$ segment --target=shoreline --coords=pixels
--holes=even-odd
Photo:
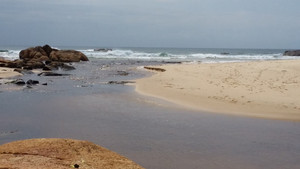
[[[278,61],[265,61],[245,62],[223,63],[178,64],[174,65],[153,66],[156,68],[165,69],[165,72],[151,71],[156,73],[152,76],[136,80],[136,90],[138,93],[166,100],[190,109],[226,114],[273,119],[285,120],[300,121],[300,101],[298,97],[300,96],[300,60],[282,60]]]

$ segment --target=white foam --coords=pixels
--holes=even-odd
[[[282,56],[282,53],[266,54],[227,54],[221,55],[223,54],[205,53],[194,53],[188,54],[181,53],[179,54],[161,51],[155,50],[155,52],[147,52],[137,51],[126,49],[114,49],[110,51],[105,52],[101,51],[94,51],[94,49],[85,49],[79,51],[83,52],[88,58],[105,59],[120,59],[151,60],[164,61],[162,60],[177,61],[191,61],[214,62],[228,62],[237,61],[260,60],[270,60],[293,59],[300,59],[299,57],[287,56]],[[20,50],[8,50],[8,52],[0,52],[0,57],[11,60],[18,59]]]

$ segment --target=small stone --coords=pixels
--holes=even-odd
[[[18,79],[14,81],[12,81],[13,84],[20,85],[25,85],[25,83],[23,79]]]
[[[31,85],[39,84],[39,81],[35,80],[31,80],[31,79],[27,81],[26,84]]]

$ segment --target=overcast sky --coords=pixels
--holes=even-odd
[[[160,47],[239,48],[300,48],[300,0],[46,0],[0,0],[0,45],[24,45],[28,46],[48,44],[55,46],[82,46],[117,47]]]

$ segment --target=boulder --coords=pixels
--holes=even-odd
[[[75,140],[69,139],[32,139],[28,140],[17,141],[5,144],[0,146],[0,168],[4,169],[11,169],[15,168],[30,169],[36,168],[43,169],[61,169],[82,168],[93,169],[91,168],[100,169],[142,169],[142,167],[130,160],[116,153],[90,142],[86,141]]]
[[[33,59],[31,59],[31,60],[25,63],[24,68],[27,69],[39,69],[45,67],[44,63],[41,61]]]
[[[5,66],[5,67],[14,68],[22,68],[24,66],[24,62],[21,60],[16,60],[12,61],[7,61],[6,65]]]
[[[300,50],[294,50],[290,51],[285,51],[283,55],[286,56],[300,56]]]
[[[30,79],[31,80],[29,80],[25,83],[29,85],[34,85],[39,84],[39,81]]]
[[[71,74],[64,74],[52,72],[41,72],[43,73],[39,73],[38,76],[68,76]]]
[[[73,62],[88,61],[88,58],[81,52],[74,50],[59,50],[57,51],[53,51],[51,52],[49,57],[52,61],[67,62]]]
[[[103,52],[113,51],[111,50],[113,49],[107,48],[96,48],[98,49],[94,49],[94,51]]]
[[[18,85],[25,85],[25,81],[22,79],[17,79],[11,82],[12,83]]]
[[[57,50],[58,49],[53,49],[48,45],[47,44],[42,47],[43,49],[46,53],[49,58],[50,54],[53,50]]]
[[[29,60],[35,58],[33,59],[38,59],[43,56],[48,57],[47,54],[41,46],[36,46],[38,47],[34,47],[28,48],[24,50],[20,51],[19,56],[20,59],[25,60]]]
[[[69,70],[73,70],[76,68],[70,65],[68,65],[64,63],[60,62],[50,61],[51,62],[46,62],[46,66],[45,70],[56,70],[60,68],[63,70],[67,71]]]

